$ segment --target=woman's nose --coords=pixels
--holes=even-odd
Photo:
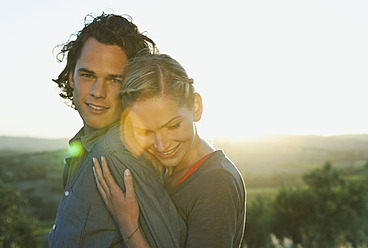
[[[169,149],[170,145],[170,141],[168,137],[166,135],[162,134],[156,134],[155,136],[155,140],[154,145],[155,149],[159,152],[165,152]]]

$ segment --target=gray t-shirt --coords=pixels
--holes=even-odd
[[[180,213],[186,221],[188,230],[186,247],[197,247],[205,248],[209,247],[224,248],[239,247],[243,238],[245,222],[245,188],[243,180],[239,172],[235,166],[225,155],[220,149],[211,154],[203,163],[199,168],[181,183],[169,191],[170,196]]]

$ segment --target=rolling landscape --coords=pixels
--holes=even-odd
[[[215,147],[224,150],[227,155],[237,166],[244,178],[247,189],[247,204],[253,202],[258,196],[273,197],[281,187],[303,185],[302,178],[304,174],[329,162],[333,167],[343,171],[345,176],[353,178],[367,172],[368,150],[368,135],[317,136],[283,135],[274,135],[248,139],[232,139],[216,138],[211,141]],[[53,222],[62,193],[62,187],[61,176],[63,168],[63,160],[69,153],[67,139],[52,140],[48,139],[9,137],[0,137],[0,179],[7,184],[11,184],[27,199],[31,212],[39,222],[39,235],[42,241],[42,247],[46,247],[46,236]]]

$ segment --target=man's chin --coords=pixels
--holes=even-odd
[[[88,123],[84,122],[84,126],[89,130],[90,129],[101,129],[106,127],[112,124],[114,122],[104,123],[100,123],[102,122],[97,123],[93,123],[89,122]]]

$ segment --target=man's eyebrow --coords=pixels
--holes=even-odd
[[[77,72],[79,73],[83,72],[94,75],[95,73],[93,71],[83,68],[79,68]]]
[[[79,68],[77,72],[80,73],[84,73],[82,72],[87,73],[93,75],[95,75],[95,72],[87,69],[85,68]],[[109,74],[105,77],[108,79],[114,79],[119,78],[120,80],[123,76],[119,74],[120,75],[113,74]]]
[[[105,77],[108,79],[122,79],[123,77],[123,76],[119,74],[120,75],[111,74],[109,74]]]

